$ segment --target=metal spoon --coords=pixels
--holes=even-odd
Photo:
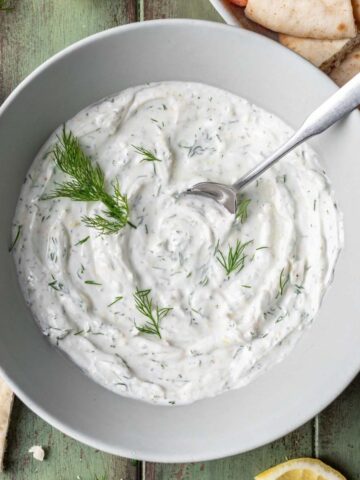
[[[256,166],[231,186],[226,185],[214,182],[203,182],[196,184],[186,191],[185,193],[205,196],[213,199],[224,206],[230,213],[235,214],[237,206],[237,195],[243,187],[258,177],[290,151],[309,138],[323,132],[347,114],[356,108],[360,103],[360,72],[315,110],[305,121],[299,129],[287,142],[280,147],[271,155]]]

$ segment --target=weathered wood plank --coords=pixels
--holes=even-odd
[[[360,416],[359,412],[360,408],[360,376],[359,374],[349,387],[326,409],[319,415],[317,420],[316,429],[319,433],[316,445],[316,450],[319,458],[342,471],[350,480],[360,480]]]
[[[116,0],[60,0],[12,0],[15,9],[7,12],[0,11],[0,101],[2,101],[19,82],[36,67],[52,55],[76,41],[89,35],[120,24],[135,21],[137,9],[135,0],[124,0],[120,2]]]
[[[212,20],[221,22],[223,21],[208,0],[142,0],[144,20],[160,18],[190,18]]]
[[[35,415],[18,400],[15,402],[11,425],[11,431],[8,442],[8,452],[6,459],[7,471],[0,475],[0,480],[48,480],[52,479],[63,480],[75,479],[88,480],[94,480],[97,476],[100,480],[105,475],[107,480],[136,480],[136,467],[130,461],[103,453],[86,446],[66,436],[55,429]],[[41,462],[34,460],[28,450],[33,445],[40,445],[44,447],[46,454],[45,460]]]
[[[313,429],[310,421],[307,424],[283,438],[266,446],[257,449],[247,453],[215,461],[190,464],[146,464],[146,480],[183,480],[187,479],[196,480],[239,480],[252,479],[254,475],[271,466],[291,458],[302,456],[312,456],[313,452],[312,449]]]
[[[49,57],[68,45],[86,36],[116,25],[136,20],[137,10],[137,0],[60,0],[11,0],[14,10],[7,12],[0,12],[0,103],[27,74]],[[7,463],[7,471],[0,475],[0,480],[26,480],[73,479],[94,480],[96,475],[100,478],[105,474],[107,480],[134,480],[137,476],[136,467],[130,461],[98,452],[75,441],[58,432],[27,409],[20,401],[16,401],[10,428]],[[43,463],[33,460],[27,450],[36,443],[46,447],[47,457]]]

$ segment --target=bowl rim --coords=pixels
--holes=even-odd
[[[40,65],[27,76],[19,84],[4,101],[0,107],[0,118],[11,105],[20,92],[26,88],[34,79],[53,64],[69,54],[85,46],[96,42],[101,39],[112,36],[120,31],[138,30],[152,28],[159,25],[166,26],[191,26],[213,28],[223,30],[236,29],[242,35],[257,39],[261,38],[265,42],[271,42],[288,56],[297,58],[297,62],[303,63],[307,69],[312,68],[322,80],[335,87],[335,83],[321,71],[304,59],[276,42],[257,33],[241,29],[237,26],[205,20],[178,18],[180,19],[164,19],[150,20],[118,26],[93,34],[70,45],[52,56]],[[0,374],[23,403],[35,413],[55,428],[75,439],[92,447],[108,453],[129,458],[139,458],[134,451],[122,446],[121,447],[112,445],[108,442],[100,441],[91,436],[76,429],[60,420],[52,414],[44,407],[30,397],[16,385],[0,364]],[[272,442],[288,434],[314,417],[333,401],[347,387],[360,371],[360,360],[358,365],[354,364],[353,368],[344,372],[341,382],[336,382],[337,388],[333,389],[333,395],[319,401],[315,407],[299,412],[296,418],[289,422],[286,428],[279,429],[275,432],[267,432],[260,440],[252,439],[249,443],[248,451]],[[198,454],[185,456],[177,453],[161,455],[148,453],[142,455],[141,460],[155,462],[171,463],[208,461],[242,453],[246,450],[239,451],[235,444],[230,448],[225,448],[217,454]],[[357,116],[360,120],[360,112]]]

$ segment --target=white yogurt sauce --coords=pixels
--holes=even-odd
[[[29,171],[19,199],[13,229],[14,237],[21,224],[21,233],[13,252],[24,296],[43,332],[97,382],[120,394],[157,403],[184,404],[242,386],[286,355],[318,311],[323,294],[329,284],[337,257],[342,245],[342,223],[327,179],[313,151],[307,146],[298,148],[246,189],[244,196],[250,200],[247,220],[242,223],[211,199],[179,195],[194,183],[209,180],[231,184],[288,138],[292,131],[277,117],[226,91],[196,83],[166,82],[131,88],[86,109],[67,122],[66,128],[79,138],[82,148],[104,170],[109,191],[115,177],[119,180],[122,191],[128,195],[131,221],[138,228],[124,227],[118,234],[102,235],[81,223],[81,216],[102,212],[102,206],[95,202],[76,202],[66,198],[45,201],[39,198],[53,190],[55,183],[70,179],[55,166],[50,150],[61,130],[54,133],[40,151]],[[173,308],[160,323],[161,337],[138,332],[147,319],[136,309],[133,295],[137,288],[150,290],[155,305]],[[217,258],[220,250],[225,256],[238,240],[251,243],[245,248],[244,269],[228,276]],[[133,145],[152,151],[161,162],[145,162]]]

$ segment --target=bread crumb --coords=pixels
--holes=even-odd
[[[33,454],[33,457],[34,459],[42,462],[43,461],[45,456],[45,452],[43,448],[42,447],[38,445],[33,445],[28,451],[28,452]]]

